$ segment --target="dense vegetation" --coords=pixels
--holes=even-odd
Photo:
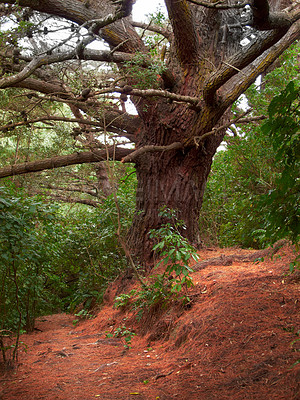
[[[247,105],[252,108],[251,116],[269,116],[267,123],[263,120],[241,125],[230,131],[225,139],[225,148],[216,154],[211,174],[209,179],[203,206],[200,225],[204,236],[208,240],[223,246],[231,246],[236,245],[244,247],[260,248],[269,245],[282,238],[290,238],[295,244],[299,239],[300,230],[299,217],[299,195],[300,189],[299,172],[300,168],[299,129],[300,115],[299,82],[299,65],[295,62],[299,49],[298,43],[281,57],[280,66],[265,76],[260,84],[252,86],[246,93]],[[233,112],[246,101],[244,97],[237,103]]]

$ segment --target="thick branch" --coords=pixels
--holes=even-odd
[[[222,1],[212,2],[196,0],[187,0],[191,3],[202,6],[206,8],[216,9],[220,10],[233,9],[243,9],[246,5],[250,5],[252,12],[252,20],[247,24],[258,30],[269,30],[276,29],[287,28],[291,25],[291,21],[287,14],[280,12],[270,12],[268,0],[247,0],[243,2],[239,2],[234,4],[230,4],[226,1]]]
[[[135,138],[133,136],[141,124],[141,120],[138,116],[127,114],[109,107],[103,112],[103,103],[93,104],[93,109],[101,108],[101,115],[105,115],[106,128],[108,124],[110,131],[118,134],[118,135],[127,137],[130,140],[134,142]],[[84,102],[78,102],[68,93],[58,85],[56,85],[31,78],[28,78],[23,81],[15,85],[16,87],[25,88],[54,96],[43,98],[45,100],[60,101],[68,103],[75,103],[86,112],[88,105]],[[0,130],[6,129],[10,129],[17,126],[25,125],[30,123],[49,120],[52,117],[42,117],[45,119],[37,119],[24,122],[24,121],[14,124],[9,124],[0,128]],[[66,119],[62,119],[68,122],[74,122],[88,124],[98,126],[104,129],[104,121],[101,117],[97,118],[98,122],[94,122],[78,119],[74,120]],[[30,95],[39,98],[37,94],[31,93]],[[59,117],[54,117],[54,120],[59,121]],[[69,100],[65,99],[69,98]]]
[[[29,57],[20,57],[24,60],[28,60],[29,62],[20,72],[14,75],[10,76],[0,79],[0,88],[5,88],[15,86],[20,82],[29,77],[34,71],[42,66],[47,65],[55,64],[61,62],[72,60],[78,60],[76,59],[99,61],[120,63],[129,61],[135,56],[130,54],[117,52],[113,53],[110,51],[105,51],[85,50],[79,54],[77,53],[76,48],[72,50],[67,52],[57,53],[49,55],[45,54],[41,56],[32,59]]]
[[[106,149],[102,150],[95,150],[91,152],[74,153],[69,155],[58,156],[37,161],[20,164],[18,165],[8,166],[0,169],[0,178],[1,178],[29,173],[42,171],[47,169],[51,169],[63,167],[71,165],[98,162],[107,159],[107,153]],[[117,148],[111,147],[107,150],[110,158],[116,157],[113,159],[120,161],[125,157],[132,152],[132,150],[123,148]]]
[[[114,133],[119,136],[128,138],[130,141],[134,142],[135,140],[133,133],[128,133],[126,129],[124,132],[124,124],[120,123],[121,122],[113,119],[117,117],[105,119],[106,121],[106,125],[102,119],[97,122],[85,119],[75,118],[58,117],[52,116],[46,116],[48,117],[43,117],[32,119],[25,121],[21,121],[7,124],[0,127],[0,132],[3,131],[3,132],[17,128],[23,126],[30,125],[37,122],[60,121],[64,122],[77,123],[81,125],[88,126],[94,126],[99,127],[103,130],[105,126],[109,132]],[[131,131],[134,133],[138,125],[138,124],[131,126]],[[132,115],[132,122],[137,122],[138,117]],[[84,132],[84,129],[79,129],[78,134],[79,135]],[[123,116],[126,118],[122,113],[122,115],[117,116],[123,119]],[[117,128],[116,125],[120,125]]]
[[[265,33],[253,43],[244,48],[224,62],[220,67],[207,81],[203,93],[204,99],[207,104],[213,104],[216,100],[216,91],[232,77],[237,74],[239,70],[241,70],[247,66],[263,53],[280,40],[285,34],[287,30],[281,29],[283,30]]]
[[[253,0],[249,3],[252,10],[253,19],[249,25],[253,26],[255,29],[260,30],[284,29],[288,29],[291,25],[291,21],[289,17],[286,13],[280,12],[270,12],[269,1],[267,0]]]
[[[142,155],[148,152],[161,152],[173,150],[178,150],[183,148],[183,144],[179,142],[175,142],[171,144],[166,146],[159,146],[151,145],[145,146],[135,151],[124,157],[121,161],[123,163],[131,162],[135,162],[136,159]]]
[[[46,94],[54,94],[64,99],[69,98],[70,98],[70,93],[67,93],[63,87],[58,84],[55,84],[43,81],[33,78],[28,78],[14,84],[14,87],[19,88],[23,88],[31,90],[40,92]]]
[[[188,2],[205,7],[205,8],[209,8],[221,10],[232,9],[238,9],[243,8],[247,5],[250,4],[251,0],[248,0],[241,3],[231,4],[229,4],[225,1],[219,1],[212,3],[207,1],[193,0],[188,0]]]
[[[182,64],[186,64],[190,63],[195,60],[199,57],[199,45],[198,38],[196,34],[196,30],[190,8],[187,0],[165,0],[166,5],[173,30],[177,52],[178,58]]]
[[[0,126],[0,131],[4,131],[14,129],[14,128],[26,125],[30,125],[37,122],[55,121],[64,122],[77,123],[91,126],[95,126],[99,127],[99,122],[97,122],[85,119],[71,118],[63,117],[49,116],[45,116],[47,117],[42,117],[14,123],[10,123],[2,126]]]
[[[256,78],[268,68],[291,44],[300,38],[300,21],[293,25],[293,26],[285,36],[268,51],[263,54],[243,71],[243,73],[238,75],[235,79],[228,82],[224,87],[224,91],[223,95],[224,101],[221,106],[222,109],[226,109],[228,107],[243,93],[254,83]]]
[[[37,11],[65,18],[76,23],[81,24],[85,23],[88,20],[99,18],[95,10],[91,7],[87,8],[84,1],[64,0],[65,1],[57,0],[18,0],[18,5],[22,7],[29,7]],[[17,2],[14,0],[1,0],[0,2],[3,3],[15,4]]]

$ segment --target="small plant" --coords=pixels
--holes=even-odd
[[[137,291],[134,289],[127,293],[129,294],[124,293],[120,295],[115,298],[114,308],[120,308],[125,309],[130,303],[130,299],[131,301],[134,295],[135,295]]]
[[[88,310],[84,309],[82,309],[82,310],[76,313],[75,316],[80,318],[83,319],[92,319],[94,316],[91,314],[90,314]]]
[[[291,327],[289,328],[284,328],[285,331],[294,333],[296,337],[290,344],[290,348],[291,348],[293,352],[300,352],[300,346],[299,348],[300,342],[300,331],[299,329],[297,332],[295,327]],[[292,368],[299,364],[300,363],[300,359],[297,359],[292,365],[290,368]]]
[[[294,273],[297,269],[300,270],[300,254],[298,254],[297,254],[295,258],[290,264],[289,269],[290,273]],[[299,245],[296,245],[296,251],[299,253]]]
[[[123,324],[123,325],[117,328],[116,329],[112,335],[112,333],[108,333],[107,332],[106,337],[110,338],[111,337],[119,337],[124,338],[125,342],[124,347],[127,349],[131,348],[131,343],[132,339],[136,334],[128,328]]]
[[[72,321],[72,323],[75,327],[81,321],[79,320],[86,319],[91,319],[95,317],[91,314],[90,314],[88,310],[84,309],[83,309],[78,312],[74,314],[77,318]]]
[[[23,342],[19,340],[17,342],[14,335],[10,330],[6,330],[2,329],[4,330],[0,330],[0,352],[1,356],[0,361],[0,367],[3,366],[4,370],[9,370],[14,368],[15,362],[17,359],[18,353],[17,355],[17,350],[21,348],[26,352],[27,350],[27,345]]]
[[[198,258],[196,251],[180,233],[180,229],[184,228],[183,222],[178,220],[176,216],[176,211],[163,207],[159,213],[161,217],[170,221],[165,223],[159,229],[150,231],[150,238],[156,240],[153,249],[161,259],[156,266],[157,267],[162,263],[166,266],[165,273],[150,277],[149,281],[144,280],[142,285],[141,290],[132,290],[127,294],[122,294],[115,299],[114,308],[128,308],[138,311],[136,316],[139,321],[142,318],[144,311],[157,305],[163,307],[170,303],[173,299],[180,300],[184,303],[191,301],[186,294],[179,297],[179,293],[184,289],[191,287],[193,283],[190,273],[194,270],[188,265],[190,258],[197,260]]]
[[[187,288],[193,285],[192,279],[189,274],[193,271],[189,264],[190,259],[198,260],[198,256],[194,247],[190,245],[185,237],[180,233],[180,229],[185,229],[183,221],[177,219],[175,210],[172,210],[164,206],[159,212],[159,216],[170,221],[162,225],[159,229],[150,231],[150,237],[158,242],[154,245],[153,249],[161,259],[156,266],[157,267],[162,263],[166,266],[166,270],[163,276],[167,274],[172,283],[171,286],[171,293],[180,292],[184,286]],[[175,277],[171,274],[175,273]]]

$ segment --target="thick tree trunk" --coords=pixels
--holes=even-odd
[[[136,197],[136,211],[128,239],[129,246],[135,256],[146,263],[151,262],[153,254],[152,250],[153,244],[149,236],[149,231],[160,227],[163,222],[158,214],[160,209],[164,206],[176,210],[177,218],[184,221],[186,227],[182,233],[195,247],[200,247],[201,243],[199,232],[199,216],[206,184],[211,167],[213,156],[223,137],[224,133],[209,137],[205,144],[190,148],[168,151],[161,153],[146,153],[137,160],[136,167],[138,182]],[[176,130],[173,137],[168,136],[169,141],[175,141]]]

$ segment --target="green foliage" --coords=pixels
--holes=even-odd
[[[123,324],[123,325],[117,328],[116,329],[113,334],[109,333],[106,334],[106,337],[110,338],[111,337],[120,337],[124,339],[125,341],[124,347],[127,349],[131,348],[131,342],[133,338],[136,334],[128,328]]]
[[[51,254],[55,251],[51,237],[54,233],[53,224],[53,207],[46,206],[37,198],[25,199],[20,191],[16,194],[13,188],[9,189],[1,187],[0,192],[0,331],[6,331],[17,332],[12,359],[16,358],[19,341],[19,335],[23,329],[32,330],[35,318],[39,313],[51,310],[48,303],[52,296],[45,288],[46,279],[51,283]]]
[[[114,307],[124,310],[128,309],[135,311],[137,320],[140,321],[145,311],[156,309],[157,307],[162,308],[166,307],[173,300],[179,298],[172,288],[172,277],[169,281],[165,274],[158,274],[145,281],[140,290],[131,290],[129,294],[122,294],[116,297],[115,300]],[[184,295],[181,299],[186,303],[189,299]]]
[[[43,306],[47,307],[48,299],[41,297],[44,279],[49,273],[50,252],[54,250],[52,246],[53,241],[49,239],[53,232],[53,208],[46,206],[38,199],[24,199],[19,190],[18,195],[14,195],[13,191],[9,192],[7,189],[1,188],[0,207],[0,243],[1,305],[0,312],[1,328],[14,330],[23,328],[30,329],[37,310]],[[42,302],[36,302],[40,296]]]
[[[296,333],[295,331],[296,339],[291,342],[290,346],[292,350],[292,351],[296,352],[300,352],[299,346],[300,338],[300,331],[299,329]],[[300,359],[299,359],[291,366],[293,367],[299,364],[300,363]],[[298,348],[297,346],[298,344]]]
[[[252,116],[264,114],[269,116],[268,120],[262,125],[256,122],[238,128],[235,137],[230,136],[226,138],[226,149],[218,152],[215,157],[211,173],[209,178],[200,219],[200,225],[204,238],[222,246],[229,246],[236,245],[245,247],[260,248],[269,245],[282,238],[287,238],[296,243],[299,238],[299,131],[299,84],[292,81],[298,72],[294,59],[300,45],[296,44],[281,57],[281,66],[268,74],[260,86],[253,85],[246,93],[248,103],[253,107]]]
[[[149,62],[149,61],[144,53],[137,52],[131,61],[125,63],[126,71],[127,74],[133,84],[135,88],[144,89],[155,88],[159,88],[160,84],[160,76],[164,70],[164,66],[161,62],[157,60],[153,60],[150,66],[145,67]]]
[[[143,280],[142,288],[139,290],[132,289],[129,294],[122,294],[115,298],[114,307],[124,309],[129,308],[137,311],[137,319],[141,319],[144,311],[158,306],[163,307],[167,306],[172,300],[180,300],[184,303],[188,302],[189,298],[185,295],[179,297],[182,290],[192,286],[193,282],[190,273],[194,270],[188,265],[191,258],[197,261],[198,257],[196,251],[180,233],[180,229],[184,228],[184,223],[176,218],[176,211],[163,207],[159,213],[160,217],[166,220],[159,229],[150,231],[150,238],[155,241],[153,248],[160,260],[156,265],[156,269],[159,265],[164,264],[165,270],[163,274],[158,274],[147,280]]]
[[[112,197],[107,198],[99,209],[90,209],[85,206],[49,206],[41,196],[28,197],[25,191],[14,187],[7,179],[6,188],[0,188],[0,332],[17,333],[15,348],[17,349],[19,334],[25,330],[32,330],[37,316],[62,310],[74,312],[78,319],[91,316],[89,310],[102,301],[102,296],[109,281],[113,280],[126,265],[126,259],[117,241],[116,232],[118,221],[118,211]],[[131,170],[125,184],[120,184],[117,194],[121,216],[121,223],[125,233],[133,215],[134,199],[135,177]],[[3,337],[2,354],[11,348],[6,345],[8,339]]]
[[[271,138],[276,163],[279,168],[279,172],[275,178],[275,188],[262,197],[261,204],[267,206],[266,218],[267,222],[266,227],[266,237],[273,241],[283,238],[288,238],[294,243],[299,242],[300,230],[300,215],[299,211],[300,189],[300,179],[299,175],[300,167],[300,102],[299,87],[294,82],[290,82],[280,95],[276,96],[271,102],[268,109],[269,115],[269,119],[262,127],[262,133]]]
[[[197,261],[198,257],[196,251],[184,236],[180,233],[180,229],[185,229],[183,221],[177,219],[175,210],[171,210],[164,206],[159,212],[159,216],[168,220],[168,222],[164,223],[159,229],[150,231],[150,238],[158,242],[154,245],[153,249],[161,259],[156,266],[159,266],[162,262],[166,267],[166,272],[170,277],[174,271],[175,275],[172,287],[172,292],[180,292],[185,284],[187,288],[193,285],[190,273],[194,271],[189,266],[189,262],[191,258]]]

